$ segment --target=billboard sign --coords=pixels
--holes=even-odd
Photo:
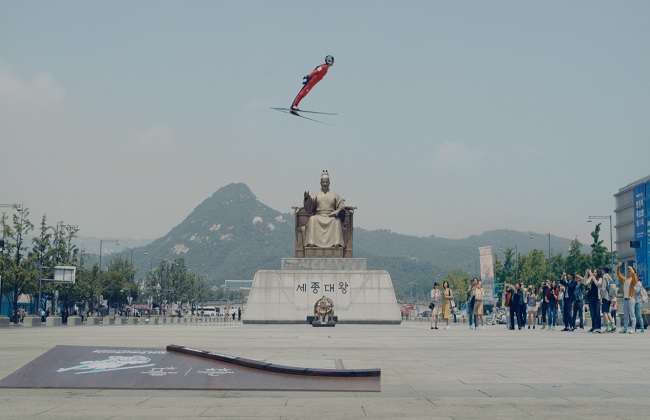
[[[75,284],[75,278],[76,266],[54,266],[54,277],[53,281],[56,283],[69,284]]]
[[[647,270],[648,242],[647,222],[646,199],[647,194],[646,187],[646,183],[634,186],[634,240],[638,242],[639,245],[636,249],[636,259],[637,263],[636,268],[643,285],[648,287]]]

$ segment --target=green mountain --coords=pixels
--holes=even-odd
[[[220,189],[196,207],[183,222],[171,229],[169,233],[148,245],[133,249],[133,260],[140,273],[144,273],[152,267],[156,267],[162,259],[184,258],[188,267],[196,273],[204,276],[207,282],[219,285],[227,279],[252,279],[256,271],[262,268],[271,269],[280,269],[280,257],[290,256],[293,245],[293,220],[291,214],[282,214],[261,203],[245,184],[234,183]],[[130,255],[130,251],[123,251],[125,256]]]
[[[178,225],[171,229],[169,233],[147,245],[121,251],[122,255],[132,259],[138,270],[138,276],[144,276],[149,269],[157,267],[162,259],[184,258],[187,266],[196,273],[204,276],[208,283],[216,285],[223,284],[225,280],[240,280],[252,279],[256,271],[262,269],[279,269],[281,257],[293,257],[294,237],[294,216],[290,213],[281,213],[261,203],[245,184],[233,183],[220,189],[200,204]],[[496,230],[458,240],[441,238],[433,236],[421,237],[402,235],[386,230],[369,231],[355,226],[354,237],[355,257],[367,258],[368,269],[386,269],[391,275],[396,291],[402,295],[408,295],[411,290],[428,291],[438,275],[454,270],[466,271],[474,277],[478,271],[479,246],[493,246],[493,252],[503,255],[499,248],[516,247],[520,253],[526,253],[533,248],[538,248],[547,253],[547,237],[536,236],[531,239],[527,233],[505,230]],[[551,236],[552,253],[566,252],[570,243],[569,239]],[[359,209],[356,221],[362,220],[363,209]]]

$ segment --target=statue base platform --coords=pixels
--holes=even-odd
[[[351,270],[366,270],[367,266],[365,258],[281,258],[281,270]]]
[[[335,327],[336,323],[332,321],[324,322],[319,321],[316,321],[312,322],[312,327]]]
[[[245,324],[304,324],[307,316],[313,316],[315,303],[324,296],[332,300],[334,305],[333,310],[340,324],[401,324],[401,315],[389,273],[383,270],[350,269],[361,267],[365,268],[365,259],[299,259],[282,259],[283,270],[260,270],[255,275],[242,321]],[[332,265],[339,267],[341,269],[332,269]]]
[[[304,252],[305,258],[344,258],[344,248],[342,247],[323,248],[311,247],[305,247]]]

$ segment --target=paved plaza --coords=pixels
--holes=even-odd
[[[430,330],[428,323],[408,322],[399,325],[338,325],[333,328],[314,328],[308,325],[200,325],[192,324],[31,327],[0,328],[0,379],[57,345],[146,347],[163,349],[171,343],[279,364],[305,367],[358,369],[381,368],[381,392],[221,391],[124,389],[0,389],[0,418],[80,419],[139,418],[327,419],[398,418],[445,419],[599,418],[630,419],[648,418],[650,411],[650,332],[632,335],[530,330],[507,331],[504,326],[487,326],[485,330],[471,331],[463,324],[454,325],[450,330]]]

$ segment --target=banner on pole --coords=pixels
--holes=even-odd
[[[484,305],[495,305],[494,292],[494,275],[493,256],[491,246],[487,246],[485,247],[479,247],[480,261],[480,277],[483,287],[484,292],[485,292],[483,301]]]

